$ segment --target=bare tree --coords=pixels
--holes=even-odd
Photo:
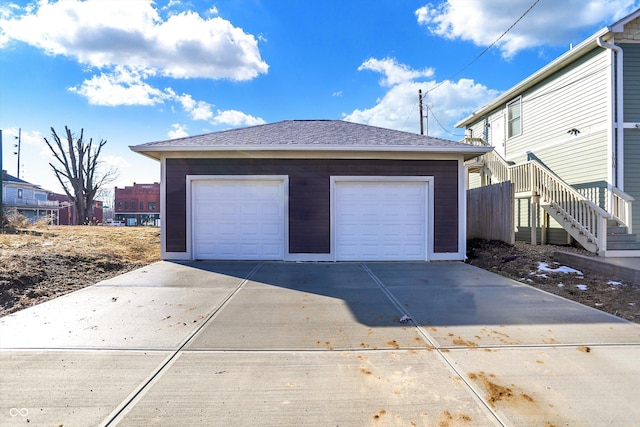
[[[96,146],[91,138],[86,144],[83,138],[83,129],[81,129],[80,136],[74,142],[74,136],[69,128],[65,125],[66,139],[65,144],[51,127],[53,143],[44,138],[45,142],[57,160],[59,164],[49,163],[68,197],[70,198],[76,210],[76,223],[81,224],[85,223],[98,191],[106,185],[114,181],[118,172],[114,169],[103,171],[99,170],[101,151],[107,141],[102,139]]]

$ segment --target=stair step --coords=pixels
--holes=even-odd
[[[640,240],[638,240],[638,235],[634,234],[608,234],[607,237],[607,241],[610,242],[639,242],[640,244]]]
[[[608,242],[607,245],[607,250],[640,250],[640,242]]]
[[[628,234],[627,227],[621,226],[608,226],[607,229],[607,233],[608,235],[617,234]]]

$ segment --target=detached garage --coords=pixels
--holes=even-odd
[[[490,149],[414,134],[336,120],[295,120],[132,146],[132,150],[161,161],[161,251],[164,259],[205,260],[364,261],[390,261],[463,260],[466,252],[466,185],[464,161],[480,155]]]

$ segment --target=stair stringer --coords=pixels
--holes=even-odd
[[[590,239],[581,229],[580,225],[576,220],[569,217],[562,210],[555,207],[549,202],[541,202],[540,205],[543,210],[560,225],[562,226],[565,231],[587,250],[594,253],[600,252],[597,244]]]

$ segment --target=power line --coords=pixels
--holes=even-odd
[[[451,135],[461,137],[459,136],[464,136],[464,134],[456,134],[451,132],[444,127],[438,119],[431,108],[427,105],[427,110],[431,112],[431,116],[435,119],[436,123],[442,128],[442,130]]]
[[[433,91],[442,85],[447,81],[457,76],[463,72],[479,59],[495,45],[512,29],[538,4],[540,0],[536,0],[514,23],[506,30],[493,42],[488,46],[479,54],[471,61],[458,71],[454,73],[426,92],[428,93]]]
[[[409,118],[413,113],[415,109],[418,104],[419,103],[414,103],[411,112],[407,116],[400,130],[404,129],[405,126]]]
[[[462,68],[458,71],[452,74],[430,89],[425,92],[425,95],[435,90],[443,85],[443,84],[457,76],[463,72],[479,59],[494,46],[530,12],[541,0],[535,0],[533,4],[506,30],[493,42],[488,46],[473,59]],[[413,106],[411,111],[405,120],[400,130],[402,130],[406,124],[409,118],[415,109],[417,104],[416,102]]]

